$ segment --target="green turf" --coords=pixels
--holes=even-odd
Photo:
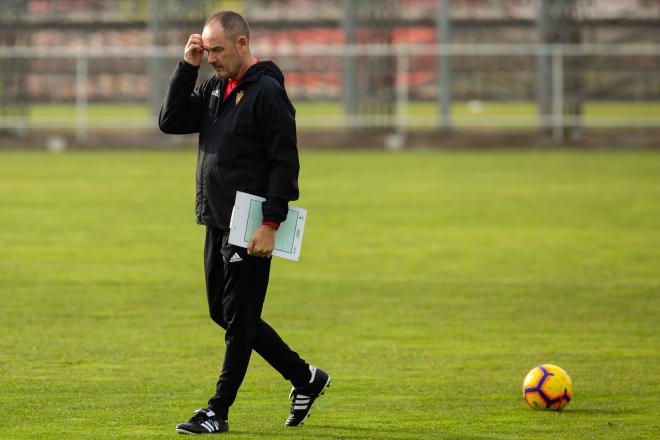
[[[657,438],[660,384],[660,154],[653,152],[557,152],[440,153],[310,152],[302,153],[301,204],[309,209],[301,263],[275,260],[264,316],[296,350],[334,375],[333,387],[318,404],[308,424],[295,430],[282,426],[288,410],[288,385],[255,354],[231,415],[229,438],[324,439],[569,439]],[[178,438],[172,429],[210,396],[222,358],[223,336],[207,317],[202,270],[203,229],[193,223],[195,154],[187,152],[61,153],[0,153],[0,439],[124,439]],[[533,412],[521,398],[522,381],[529,369],[542,362],[556,363],[573,375],[575,398],[563,413]]]

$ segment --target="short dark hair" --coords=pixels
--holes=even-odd
[[[244,18],[239,14],[233,11],[222,11],[215,14],[206,20],[205,26],[214,21],[220,23],[224,31],[225,37],[235,40],[240,35],[244,35],[249,41],[250,37],[250,32],[248,24]]]

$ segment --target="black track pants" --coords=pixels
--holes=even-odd
[[[271,259],[247,256],[247,249],[228,244],[229,231],[218,230],[207,227],[204,254],[207,295],[211,319],[226,330],[225,338],[226,348],[222,370],[218,381],[215,395],[209,401],[209,406],[221,416],[225,416],[228,409],[234,401],[238,390],[244,378],[253,349],[260,355],[286,379],[294,383],[304,383],[309,373],[308,367],[304,360],[287,346],[274,329],[260,318],[268,284]]]

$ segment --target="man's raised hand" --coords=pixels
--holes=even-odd
[[[189,39],[185,47],[184,60],[188,63],[195,66],[200,66],[202,63],[204,55],[204,48],[201,34],[192,34]]]

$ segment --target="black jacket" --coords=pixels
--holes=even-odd
[[[267,198],[262,208],[265,221],[280,223],[286,218],[288,202],[299,197],[298,185],[299,163],[296,142],[295,110],[287,95],[281,70],[272,61],[260,62],[250,67],[223,103],[223,98],[227,82],[214,75],[195,89],[198,68],[181,60],[174,71],[159,117],[159,128],[166,134],[186,134],[199,132],[199,144],[196,180],[196,222],[218,229],[228,228],[237,190]]]

